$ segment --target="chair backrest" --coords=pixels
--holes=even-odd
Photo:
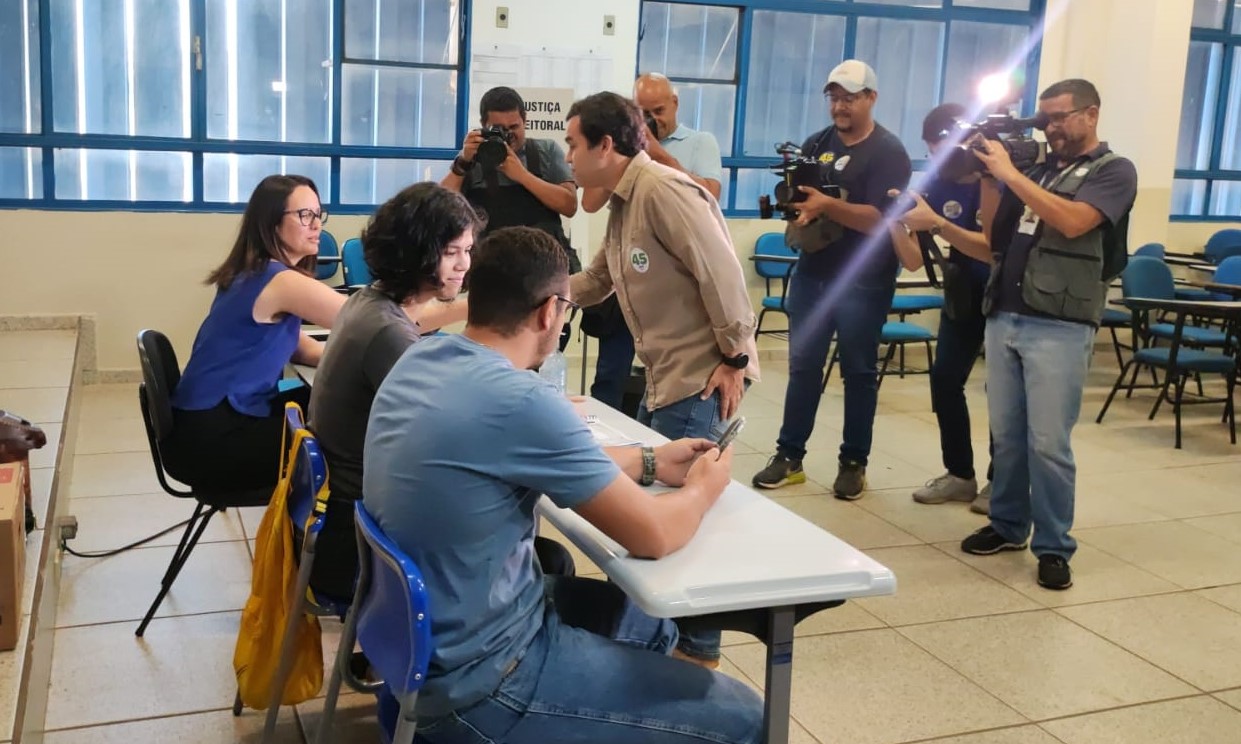
[[[1213,234],[1208,240],[1204,248],[1204,254],[1209,263],[1220,264],[1225,258],[1236,255],[1241,255],[1241,229],[1222,229]]]
[[[1139,247],[1133,254],[1136,257],[1152,257],[1161,260],[1165,259],[1166,251],[1165,246],[1159,243],[1148,243]]]
[[[342,263],[345,285],[367,285],[371,283],[372,279],[369,269],[364,259],[361,240],[357,238],[351,238],[344,243],[342,250]]]
[[[360,571],[353,611],[356,616],[358,642],[376,670],[399,700],[416,694],[425,681],[432,650],[431,621],[426,588],[419,570],[412,560],[383,533],[364,507],[361,500],[356,503],[355,522],[358,535]]]
[[[142,392],[143,413],[156,443],[164,441],[172,431],[173,421],[171,397],[180,379],[181,373],[175,352],[167,336],[156,330],[144,329],[137,335],[137,345],[143,377]]]
[[[329,231],[322,230],[320,235],[318,256],[324,258],[340,258],[340,250],[337,240]],[[320,282],[331,278],[337,273],[338,265],[335,261],[316,265],[316,277]]]
[[[317,440],[308,430],[296,451],[290,453],[292,472],[290,487],[286,496],[286,508],[295,533],[299,537],[305,532],[318,533],[322,527],[322,519],[317,519],[306,529],[315,508],[317,498],[328,479],[327,464]],[[298,404],[290,403],[285,408],[285,440],[288,445],[292,443],[295,432],[306,429],[302,412]]]
[[[1145,256],[1135,256],[1129,262],[1121,275],[1123,296],[1162,299],[1175,299],[1175,285],[1170,268],[1161,259]]]
[[[1221,261],[1215,270],[1213,276],[1213,281],[1222,284],[1241,285],[1241,256],[1229,256]],[[1230,295],[1227,299],[1231,299]]]
[[[755,243],[754,256],[796,257],[796,253],[785,244],[783,233],[773,233],[762,234]],[[754,264],[756,273],[762,278],[782,278],[787,277],[791,269],[791,264],[784,262],[756,260]]]

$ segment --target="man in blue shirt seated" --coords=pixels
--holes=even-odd
[[[720,455],[706,440],[681,440],[655,448],[601,449],[572,404],[533,372],[554,349],[570,301],[568,259],[554,239],[536,229],[517,227],[496,231],[474,252],[468,324],[463,334],[438,337],[419,343],[400,359],[380,386],[372,410],[365,449],[364,504],[386,534],[420,566],[429,593],[434,647],[428,678],[417,703],[420,735],[433,744],[464,742],[759,742],[763,704],[745,684],[667,655],[676,643],[675,625],[643,615],[611,583],[542,575],[534,556],[535,505],[541,493],[581,515],[634,556],[658,558],[685,546],[730,479],[731,450]],[[657,496],[638,486],[657,480],[677,489]]]

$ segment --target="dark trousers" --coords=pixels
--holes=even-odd
[[[635,352],[634,340],[627,326],[622,324],[614,331],[598,338],[598,350],[595,375],[590,390],[592,397],[617,410],[622,410],[622,403],[625,387],[631,373]]]
[[[877,279],[868,277],[845,279],[835,276],[806,276],[795,269],[790,280],[786,305],[789,317],[789,379],[785,398],[782,424],[777,443],[779,452],[787,458],[799,460],[805,458],[807,441],[812,433],[821,396],[824,372],[833,335],[837,336],[844,389],[844,423],[840,459],[866,465],[871,448],[877,399],[877,358],[880,335],[895,292],[895,278]]]
[[[969,412],[964,389],[983,344],[986,321],[979,308],[968,314],[963,318],[951,319],[941,312],[935,360],[931,370],[931,389],[933,405],[939,425],[943,464],[949,473],[960,478],[969,479],[975,477],[974,459]]]
[[[279,394],[272,404],[272,411],[265,417],[251,416],[235,411],[226,399],[213,408],[200,411],[173,410],[173,432],[161,445],[161,453],[170,473],[178,480],[198,490],[215,491],[238,491],[274,487],[278,479],[284,423],[284,406],[287,401],[297,402],[305,412],[309,404],[309,387],[300,386]]]

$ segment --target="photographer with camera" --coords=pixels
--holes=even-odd
[[[980,556],[1030,547],[1038,558],[1038,583],[1048,589],[1066,589],[1073,585],[1069,563],[1076,547],[1071,530],[1075,503],[1075,465],[1069,436],[1078,416],[1096,330],[1105,305],[1109,281],[1122,270],[1127,257],[1126,232],[1138,181],[1133,162],[1115,154],[1096,136],[1101,98],[1088,80],[1072,79],[1052,84],[1039,97],[1050,155],[1046,162],[1021,173],[1004,144],[989,138],[976,142],[976,155],[992,178],[1002,184],[1002,195],[990,179],[984,181],[984,218],[994,265],[983,300],[989,416],[994,448],[994,474],[989,524],[962,541],[962,551]]]
[[[480,102],[481,128],[468,133],[460,153],[441,183],[442,187],[461,192],[471,205],[487,214],[485,234],[497,229],[512,226],[536,227],[552,235],[564,247],[575,270],[580,269],[580,264],[563,231],[561,217],[573,217],[577,210],[577,187],[565,162],[564,152],[555,141],[526,136],[526,106],[520,95],[511,88],[502,86],[487,90]]]
[[[971,502],[971,510],[986,515],[990,486],[979,492],[975,472],[969,413],[964,388],[983,344],[986,319],[981,310],[983,292],[990,273],[990,249],[982,231],[979,176],[976,172],[957,180],[948,178],[941,167],[933,167],[918,192],[908,192],[914,206],[891,225],[893,243],[905,269],[919,270],[926,261],[935,261],[941,273],[945,304],[940,314],[935,358],[930,373],[933,409],[938,421],[943,462],[947,471],[913,493],[913,500],[927,505],[952,501]],[[946,149],[954,144],[951,135],[967,112],[960,104],[946,103],[933,109],[923,120],[922,135],[934,163],[940,165],[951,155]],[[946,260],[934,242],[937,237],[947,242],[950,247]]]
[[[718,199],[721,187],[722,163],[718,144],[711,133],[692,129],[678,122],[679,99],[670,80],[660,73],[646,73],[638,77],[634,85],[634,101],[642,111],[649,133],[645,150],[652,160],[684,173]],[[629,377],[634,357],[634,343],[614,297],[584,312],[583,329],[600,340],[595,374],[590,391],[592,397],[620,410],[626,381]],[[611,191],[603,188],[585,188],[582,195],[582,206],[589,214],[598,211],[610,199]]]
[[[770,489],[806,481],[802,463],[815,422],[831,340],[836,335],[845,390],[843,432],[838,473],[833,486],[837,499],[856,500],[865,489],[865,471],[871,447],[877,399],[877,356],[881,330],[892,304],[898,267],[883,214],[892,201],[889,191],[906,189],[912,171],[909,158],[899,138],[873,121],[873,110],[878,96],[876,74],[866,63],[848,59],[832,70],[823,91],[829,106],[833,125],[809,137],[799,151],[823,166],[815,177],[824,185],[820,188],[802,185],[784,196],[797,218],[786,227],[785,242],[801,251],[790,278],[786,303],[789,320],[789,377],[776,453],[753,479],[754,486]],[[804,163],[796,166],[802,171],[815,171]]]

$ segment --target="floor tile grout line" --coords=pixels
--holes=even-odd
[[[109,727],[141,722],[165,720],[182,717],[221,712],[232,712],[231,702],[227,706],[216,708],[208,708],[204,709],[150,716],[143,716],[118,720],[83,724],[53,729],[49,728],[42,732],[46,734],[80,731],[95,728]]]
[[[932,744],[966,736],[974,736],[1002,731],[1012,730],[1030,727],[1040,728],[1037,722],[1030,721],[1028,722],[1002,726],[992,727],[928,738],[901,741],[899,744]],[[1045,732],[1057,742],[1064,744],[1062,740],[1048,732]]]
[[[157,613],[152,619],[152,623],[161,620],[169,620],[182,618],[201,617],[230,614],[240,614],[244,609],[239,607],[234,609],[211,610],[199,612],[194,612],[171,615]],[[117,625],[133,624],[141,621],[142,617],[136,617],[92,623],[82,623],[58,626],[53,629],[54,631],[69,630]]]

